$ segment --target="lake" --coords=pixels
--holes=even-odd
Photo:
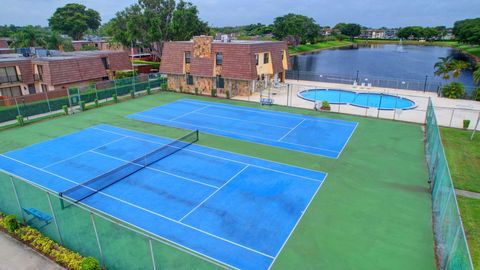
[[[293,78],[299,76],[300,79],[308,80],[312,80],[312,73],[316,77],[320,77],[330,75],[330,77],[345,77],[356,78],[358,70],[359,82],[371,82],[375,79],[402,81],[410,81],[413,88],[423,88],[424,82],[427,75],[427,81],[430,86],[430,91],[435,91],[437,85],[446,82],[440,78],[434,75],[434,64],[439,60],[438,57],[445,57],[451,55],[455,58],[468,61],[468,57],[456,50],[448,47],[430,46],[400,45],[392,44],[378,45],[371,45],[333,49],[325,50],[291,57],[292,70],[289,73],[289,78]],[[473,88],[472,70],[464,70],[461,75],[457,80],[464,83],[468,92]],[[388,85],[379,85],[386,87]]]

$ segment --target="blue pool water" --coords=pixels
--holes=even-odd
[[[299,96],[307,100],[316,101],[327,101],[332,104],[349,104],[354,106],[376,108],[384,110],[403,109],[411,109],[417,106],[412,100],[402,97],[385,94],[375,93],[357,92],[341,90],[321,89],[311,89],[299,93]]]

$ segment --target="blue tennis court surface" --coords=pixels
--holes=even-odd
[[[248,269],[268,269],[276,258],[326,177],[325,173],[282,164],[192,144],[136,172],[80,202],[109,215],[235,268]],[[0,155],[0,169],[58,193],[136,160],[155,149],[173,140],[107,125],[98,125],[87,129]]]
[[[278,112],[252,108],[186,99],[182,99],[175,102],[130,115],[128,117],[136,120],[194,130],[199,130],[203,132],[269,145],[333,158],[338,158],[354,131],[358,123],[346,121],[305,116],[297,114]]]

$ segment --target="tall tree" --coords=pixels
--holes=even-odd
[[[201,21],[198,15],[198,11],[196,7],[191,3],[180,0],[173,14],[173,17],[170,26],[170,30],[171,40],[177,41],[180,40],[188,40],[197,35],[206,34],[210,31],[206,22]]]
[[[480,63],[477,63],[476,69],[473,73],[473,78],[475,82],[475,83],[480,84]]]
[[[350,23],[342,26],[341,30],[340,28],[341,34],[342,34],[350,37],[351,40],[360,35],[361,31],[361,26],[358,24]]]
[[[468,19],[455,22],[454,25],[453,31],[457,39],[462,42],[467,43],[476,44],[480,44],[480,18],[476,18],[474,19]]]
[[[96,30],[100,26],[101,20],[100,16],[98,12],[92,9],[88,9],[82,4],[71,3],[57,9],[54,13],[49,19],[49,26],[54,30],[68,35],[74,39],[77,40],[82,38],[84,32],[88,29]]]
[[[275,18],[274,22],[272,26],[272,33],[276,39],[284,39],[287,37],[292,36],[300,40],[301,43],[314,42],[316,38],[320,36],[320,26],[316,23],[314,19],[301,15],[293,14],[291,13],[284,16]]]
[[[139,4],[143,10],[143,13],[146,19],[146,22],[148,26],[147,31],[147,40],[152,43],[156,45],[160,51],[162,46],[163,42],[170,40],[170,36],[171,22],[173,18],[173,14],[175,10],[176,4],[175,0],[139,0]]]

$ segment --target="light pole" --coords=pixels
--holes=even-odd
[[[424,89],[424,93],[425,93],[427,85],[428,75],[425,76]]]
[[[359,70],[357,70],[356,73],[356,81],[358,84],[359,74]]]

